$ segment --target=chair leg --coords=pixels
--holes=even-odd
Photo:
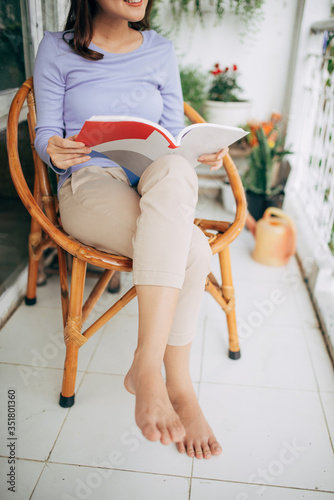
[[[29,252],[28,275],[27,290],[25,300],[25,304],[29,306],[36,304],[36,293],[39,261],[34,254],[34,246],[40,242],[42,235],[41,227],[39,225],[33,218],[31,221],[31,227],[29,237]]]
[[[68,282],[67,263],[67,258],[65,250],[58,246],[58,256],[59,274],[61,293],[61,299],[63,318],[63,323],[64,327],[66,326],[67,316],[68,318],[69,302]]]
[[[28,270],[28,277],[27,290],[25,298],[25,303],[28,307],[29,306],[35,305],[37,300],[36,297],[37,278],[38,274],[38,261],[34,260],[33,258],[29,257]]]
[[[60,394],[59,405],[64,408],[68,408],[74,405],[75,399],[75,385],[77,369],[78,352],[79,348],[74,344],[70,344],[66,346],[66,355],[65,359],[63,379],[62,390]]]
[[[222,291],[223,297],[230,306],[225,310],[229,336],[229,358],[235,360],[239,359],[241,355],[238,338],[236,319],[234,297],[234,290],[232,276],[230,257],[229,247],[227,247],[219,253],[219,258],[222,281]]]
[[[67,408],[74,404],[74,397],[77,368],[78,353],[79,347],[87,340],[81,335],[82,321],[82,306],[86,269],[86,263],[74,257],[72,266],[71,287],[70,294],[69,309],[64,332],[64,338],[66,345],[66,353],[64,369],[62,389],[59,402],[60,406]]]

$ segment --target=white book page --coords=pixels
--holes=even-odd
[[[221,125],[209,124],[195,124],[188,127],[188,131],[185,134],[181,132],[177,138],[179,141],[180,135],[182,136],[181,145],[175,152],[177,154],[181,154],[184,156],[195,166],[198,162],[198,157],[202,155],[217,153],[223,148],[227,147],[248,134],[249,133],[240,128],[236,127],[226,127]]]

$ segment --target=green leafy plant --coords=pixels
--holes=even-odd
[[[262,18],[262,8],[264,4],[264,0],[213,0],[209,3],[213,8],[218,22],[222,20],[226,11],[238,16],[248,27],[252,21]],[[208,10],[208,0],[169,0],[169,4],[171,8],[171,13],[176,24],[178,26],[183,15],[200,20],[202,24],[204,24],[205,14]],[[156,6],[162,3],[162,0],[155,0]]]
[[[242,179],[245,189],[254,193],[264,195],[269,198],[283,191],[283,184],[273,185],[273,170],[276,163],[281,161],[284,157],[292,152],[283,148],[284,141],[284,137],[277,124],[281,117],[277,114],[273,114],[270,122],[264,122],[261,124],[248,124],[244,129],[251,131],[247,139],[252,149],[248,157],[248,168]]]
[[[329,247],[333,255],[334,255],[334,222],[332,228],[331,233],[331,237],[329,243]]]
[[[178,21],[183,13],[189,16],[190,12],[192,16],[197,17],[203,22],[203,2],[206,7],[204,0],[170,0],[171,7],[174,20]],[[224,0],[216,0],[215,8],[215,12],[218,18],[221,19],[223,15],[224,11]]]
[[[242,88],[238,85],[237,80],[238,76],[238,69],[236,65],[233,65],[231,68],[227,67],[223,70],[220,68],[219,63],[216,63],[214,69],[210,72],[213,76],[210,87],[208,93],[208,99],[213,101],[230,102],[240,102],[243,100],[238,97],[238,93],[242,91]]]
[[[188,103],[197,111],[203,115],[204,109],[204,105],[207,98],[207,75],[202,71],[195,66],[184,66],[186,67],[181,67],[180,72],[181,82],[184,102],[185,101]]]
[[[240,17],[242,21],[248,24],[252,20],[262,17],[262,8],[264,4],[264,0],[230,0],[230,9],[235,15]]]

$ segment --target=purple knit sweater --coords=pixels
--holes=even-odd
[[[53,167],[46,149],[49,138],[54,135],[65,137],[71,136],[79,132],[85,120],[94,115],[129,115],[148,119],[162,125],[175,135],[184,127],[183,110],[183,100],[177,61],[172,43],[152,30],[142,32],[143,41],[140,47],[128,53],[116,54],[104,51],[92,43],[88,47],[105,55],[100,61],[87,60],[75,53],[62,38],[63,32],[46,32],[38,50],[34,71],[34,86],[37,110],[37,121],[35,147],[40,157],[60,175],[58,190],[73,171],[88,165],[98,165],[102,167],[120,166],[100,154],[92,152],[88,162],[63,170]],[[134,175],[126,171],[132,184],[139,180]],[[73,35],[67,34],[67,38]]]

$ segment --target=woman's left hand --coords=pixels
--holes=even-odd
[[[199,162],[202,163],[209,165],[211,167],[210,170],[217,170],[221,168],[223,164],[223,157],[228,153],[229,149],[230,148],[225,148],[220,151],[216,153],[213,154],[201,155],[198,159]]]

